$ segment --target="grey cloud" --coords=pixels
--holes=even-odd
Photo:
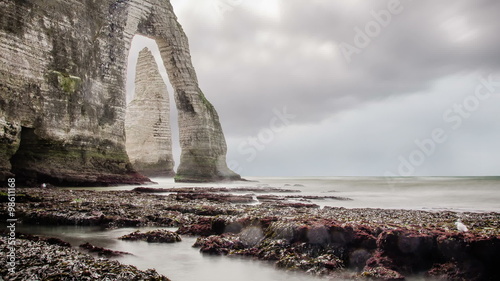
[[[370,11],[378,11],[386,8],[388,1],[371,1],[363,6],[346,8],[334,1],[296,1],[281,1],[281,21],[264,20],[246,10],[243,4],[224,14],[221,22],[213,25],[205,23],[203,18],[179,18],[190,38],[193,56],[199,75],[202,88],[220,110],[227,131],[236,134],[257,130],[267,122],[269,109],[286,105],[300,116],[301,122],[317,122],[328,116],[344,109],[346,99],[351,100],[350,106],[392,95],[406,94],[424,90],[436,79],[459,72],[482,70],[486,73],[499,70],[500,58],[497,54],[500,44],[495,35],[500,33],[500,26],[495,11],[500,11],[500,4],[494,1],[442,1],[438,4],[431,1],[401,1],[402,13],[393,16],[392,20],[360,55],[353,55],[353,62],[349,65],[338,55],[330,59],[325,59],[319,56],[308,56],[300,52],[306,43],[334,43],[347,42],[351,44],[355,35],[354,27],[364,28],[367,22],[373,19]],[[453,41],[440,27],[447,20],[462,16],[466,18],[465,27],[472,26],[478,30],[474,41],[461,44]],[[259,40],[259,35],[269,33],[269,40]],[[286,45],[280,45],[273,42],[282,38],[286,41]],[[263,55],[268,55],[263,59],[258,58]]]

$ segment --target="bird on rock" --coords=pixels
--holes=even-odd
[[[460,219],[455,222],[455,226],[456,225],[458,231],[463,232],[468,232],[468,230],[467,226],[462,223]]]

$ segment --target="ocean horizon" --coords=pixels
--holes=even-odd
[[[227,188],[248,187],[268,187],[290,189],[299,191],[302,196],[334,196],[352,199],[353,200],[313,199],[307,200],[322,207],[369,208],[466,212],[500,212],[500,176],[418,176],[412,177],[340,176],[298,177],[244,177],[247,181],[207,183],[176,183],[173,178],[151,178],[156,183],[147,186],[153,188],[210,187],[223,187]],[[121,185],[110,187],[80,188],[70,188],[73,189],[108,190],[131,190],[139,185]],[[284,193],[280,195],[288,195]]]

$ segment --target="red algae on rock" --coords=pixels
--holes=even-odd
[[[117,239],[134,241],[138,240],[145,241],[151,243],[173,243],[182,241],[181,237],[177,233],[162,229],[150,231],[142,233],[138,230],[132,233],[120,237]]]

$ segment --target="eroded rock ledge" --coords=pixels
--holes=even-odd
[[[195,71],[191,62],[187,38],[177,20],[169,0],[37,1],[9,1],[1,0],[0,5],[2,16],[0,22],[0,121],[0,182],[15,174],[18,182],[47,182],[56,185],[106,185],[116,183],[140,183],[149,180],[133,170],[125,150],[124,120],[125,116],[125,68],[131,41],[135,34],[145,35],[156,40],[171,83],[174,89],[175,100],[179,112],[181,155],[176,181],[211,181],[241,178],[228,168],[225,160],[226,144],[217,113],[199,87]]]
[[[201,236],[195,244],[203,252],[208,254],[241,255],[275,262],[277,266],[292,270],[301,270],[316,274],[338,276],[345,278],[360,278],[384,280],[397,280],[418,274],[431,278],[447,280],[498,280],[500,276],[496,266],[500,263],[500,213],[464,213],[374,209],[316,208],[296,206],[292,207],[282,206],[278,202],[259,205],[247,205],[224,203],[213,203],[204,199],[179,199],[177,194],[161,195],[133,192],[64,191],[50,188],[42,189],[19,189],[19,194],[28,194],[26,201],[17,205],[17,214],[24,223],[84,225],[98,225],[110,227],[131,226],[178,226],[177,234]],[[458,217],[471,229],[466,233],[458,232],[454,224]],[[5,210],[0,210],[0,219],[6,216]]]

